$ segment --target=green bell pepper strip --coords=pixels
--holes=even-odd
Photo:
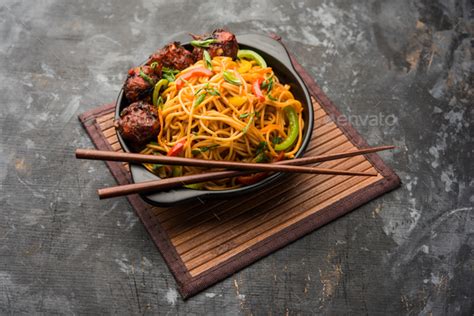
[[[160,93],[160,91],[162,87],[166,87],[168,84],[168,80],[164,79],[160,79],[156,84],[154,88],[153,95],[153,104],[154,106],[158,106],[158,100]]]
[[[193,189],[198,190],[202,189],[203,185],[202,183],[192,183],[194,184],[189,184],[182,186],[189,189]]]
[[[254,51],[250,50],[238,50],[237,57],[240,59],[246,59],[255,60],[259,66],[263,68],[267,68],[267,65],[264,59],[259,54]]]
[[[292,146],[297,139],[299,134],[299,127],[298,116],[295,110],[292,106],[285,106],[284,110],[288,119],[289,123],[288,133],[287,138],[280,143],[275,145],[274,149],[277,151],[283,151],[287,149]]]
[[[224,71],[223,74],[223,76],[224,80],[231,84],[240,86],[241,84],[240,80],[232,73],[228,71]]]

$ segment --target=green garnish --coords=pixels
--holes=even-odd
[[[220,96],[220,94],[218,90],[214,88],[207,88],[206,91],[210,94],[214,96]]]
[[[242,133],[245,134],[246,134],[251,125],[254,121],[255,115],[253,112],[250,116],[250,118],[246,126],[243,128]]]
[[[206,83],[206,85],[204,87],[197,90],[194,95],[196,96],[197,95],[201,92],[204,91],[204,93],[203,93],[198,96],[194,105],[195,107],[197,106],[204,101],[206,95],[209,94],[213,96],[220,96],[220,94],[218,90],[214,88],[209,88],[209,83]]]
[[[267,89],[267,93],[271,93],[269,92],[272,90],[274,82],[273,81],[273,77],[269,77],[271,78],[265,80],[265,81],[262,82],[261,87],[263,89]]]
[[[269,157],[263,152],[257,156],[256,161],[258,163],[268,162],[269,161]]]
[[[158,169],[164,166],[161,164],[152,164],[151,167],[154,172],[158,172]]]
[[[223,74],[224,80],[234,85],[241,85],[241,83],[240,81],[235,75],[228,71],[224,71]]]
[[[259,143],[257,147],[256,152],[257,155],[263,152],[267,149],[268,145],[267,147],[267,142],[265,141],[263,141]]]
[[[247,113],[242,113],[244,114],[239,115],[239,118],[245,118],[249,116],[251,114]]]
[[[217,144],[212,144],[214,145],[199,147],[201,148],[192,150],[192,154],[195,155],[197,155],[203,152],[206,152],[215,148],[219,147],[219,145]]]
[[[272,96],[273,95],[267,94],[267,96],[270,100],[275,101],[277,101],[277,99]]]
[[[206,40],[194,40],[190,42],[191,45],[195,47],[204,48],[208,48],[210,44],[216,43],[220,42],[216,39],[208,39]]]
[[[154,80],[144,73],[140,67],[140,69],[139,76],[149,83],[150,85],[154,85],[155,84]]]
[[[176,74],[180,72],[177,70],[172,69],[167,67],[163,67],[162,70],[162,77],[170,82],[174,82],[176,80],[175,75]]]
[[[153,70],[158,66],[158,62],[153,62],[150,64],[150,68]]]
[[[212,70],[212,62],[211,57],[208,51],[206,50],[204,50],[203,53],[203,58],[207,69]]]
[[[275,144],[279,144],[284,140],[279,136],[275,136],[277,137],[272,138],[272,143]]]
[[[203,102],[205,98],[207,93],[203,93],[199,95],[196,99],[194,105],[194,107],[196,107]]]
[[[160,108],[163,106],[164,102],[163,98],[160,96],[157,98],[157,106]]]

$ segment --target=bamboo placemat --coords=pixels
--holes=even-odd
[[[187,298],[259,259],[380,195],[399,186],[400,178],[375,154],[360,156],[321,163],[320,167],[329,168],[348,169],[356,171],[377,171],[378,177],[356,177],[321,175],[290,175],[274,185],[245,197],[229,200],[199,201],[168,208],[155,207],[146,203],[136,194],[127,197],[165,259],[173,274],[183,297]],[[336,119],[341,114],[308,74],[293,60],[296,68],[310,89],[313,96],[315,119],[313,137],[305,155],[317,155],[344,151],[369,146],[348,122]],[[113,124],[114,104],[109,104],[83,114],[79,118],[98,149],[121,151]],[[108,162],[108,166],[119,184],[130,183],[130,177],[126,163]]]

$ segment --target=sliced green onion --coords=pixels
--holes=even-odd
[[[206,93],[203,93],[199,95],[196,99],[194,105],[194,107],[196,107],[203,102],[206,96]]]
[[[140,69],[139,76],[149,83],[150,85],[154,85],[155,84],[154,80],[147,75],[141,70],[143,69]]]
[[[195,155],[197,155],[203,152],[206,152],[215,148],[219,147],[219,145],[217,144],[212,144],[214,145],[200,147],[200,148],[192,150],[192,154]]]
[[[239,118],[245,118],[249,116],[251,114],[247,113],[242,113],[244,114],[239,115]]]
[[[239,50],[237,54],[237,57],[240,59],[246,59],[255,60],[259,66],[263,68],[267,68],[267,65],[264,59],[259,54],[254,51],[250,50]]]
[[[212,60],[210,55],[208,51],[206,50],[204,50],[203,53],[203,58],[207,69],[212,70]]]
[[[263,83],[262,81],[261,88],[263,89],[267,89],[267,93],[270,93],[271,89],[272,91],[273,85],[273,79],[271,76],[268,80],[267,78]]]
[[[162,70],[162,77],[170,82],[174,82],[176,80],[175,75],[176,74],[180,72],[177,70],[172,69],[167,67],[163,67]]]
[[[250,118],[246,126],[243,128],[242,133],[245,134],[246,134],[251,125],[253,124],[255,115],[252,113]]]
[[[277,99],[272,96],[273,95],[267,94],[267,96],[270,100],[275,101],[277,101]]]
[[[224,80],[234,85],[241,85],[241,83],[240,81],[235,75],[228,71],[224,71],[223,74]]]
[[[207,88],[206,91],[211,95],[216,96],[220,96],[220,95],[219,91],[215,88]]]
[[[150,68],[154,70],[158,65],[158,62],[153,62],[150,64]]]
[[[208,48],[210,44],[216,43],[220,42],[216,39],[208,39],[206,40],[194,40],[190,42],[191,45],[195,47],[204,48]]]
[[[272,138],[272,143],[275,144],[279,144],[284,140],[279,136],[275,136],[277,137]]]
[[[218,144],[214,144],[209,146],[204,146],[200,148],[201,153],[202,152],[205,152],[218,147],[220,146]]]

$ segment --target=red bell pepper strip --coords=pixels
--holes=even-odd
[[[261,85],[264,80],[264,78],[259,78],[253,83],[252,87],[252,91],[261,103],[265,101],[265,97],[261,89]]]
[[[240,176],[236,179],[238,183],[245,185],[250,185],[258,182],[262,180],[268,176],[270,174],[267,172],[260,172],[262,173],[253,174],[245,176]],[[283,151],[278,153],[280,154],[273,160],[274,162],[283,160],[284,156],[285,153]]]
[[[250,185],[258,182],[261,180],[262,180],[268,176],[268,172],[261,172],[263,173],[259,173],[246,176],[240,176],[236,179],[238,183],[245,185]]]
[[[200,68],[195,68],[185,73],[179,77],[176,81],[176,86],[179,91],[185,84],[185,80],[186,81],[194,77],[209,77],[213,75],[212,71],[208,69],[203,67],[198,67]]]
[[[187,140],[185,138],[175,144],[172,148],[168,151],[167,156],[177,156],[182,153],[183,150]]]

